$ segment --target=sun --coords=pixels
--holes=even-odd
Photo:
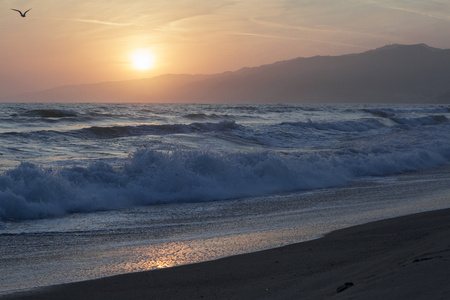
[[[147,70],[153,68],[155,63],[155,57],[152,53],[148,51],[143,49],[138,49],[140,50],[135,50],[131,55],[131,61],[133,68],[137,69],[138,70]]]

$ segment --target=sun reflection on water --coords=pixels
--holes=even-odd
[[[136,245],[121,248],[120,253],[115,254],[128,259],[121,264],[110,265],[112,273],[126,273],[153,270],[217,259],[222,257],[256,251],[266,248],[272,248],[274,245],[274,240],[278,240],[275,246],[280,246],[295,242],[299,240],[308,240],[316,237],[307,232],[298,229],[278,230],[249,234],[242,234],[210,238],[191,240],[142,245]]]

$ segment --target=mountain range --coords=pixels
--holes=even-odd
[[[9,97],[1,101],[18,102],[150,102],[206,103],[213,102],[236,103],[274,103],[278,102],[321,103],[450,103],[450,49],[440,49],[431,47],[424,44],[406,45],[393,44],[361,53],[336,56],[318,56],[306,58],[297,58],[251,68],[245,68],[235,71],[209,75],[168,74],[146,79],[63,86],[51,89]]]

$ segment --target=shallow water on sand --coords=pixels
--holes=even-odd
[[[448,207],[450,150],[450,105],[424,105],[232,104],[65,104],[45,103],[14,104],[0,103],[0,291],[69,282],[214,259],[240,253],[250,252],[315,238],[335,229],[393,216]]]
[[[418,212],[450,207],[449,191],[450,167],[441,167],[432,170],[408,173],[396,176],[382,177],[361,181],[350,186],[251,198],[200,203],[169,204],[95,213],[75,214],[63,218],[32,220],[6,224],[2,227],[0,237],[0,273],[1,293],[18,289],[84,280],[124,273],[148,270],[215,259],[236,254],[252,252],[316,238],[330,231],[375,220]]]

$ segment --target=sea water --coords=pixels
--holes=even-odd
[[[260,250],[315,238],[329,231],[373,220],[428,210],[449,207],[450,105],[247,104],[14,104],[2,103],[0,107],[0,292],[80,280],[209,260],[230,255]]]

